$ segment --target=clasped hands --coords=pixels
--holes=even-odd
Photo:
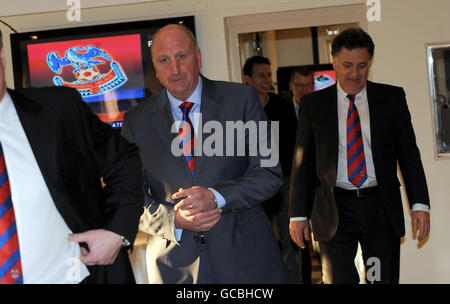
[[[214,200],[214,193],[210,190],[204,187],[194,186],[194,187],[187,189],[180,188],[179,191],[172,195],[173,200],[182,199],[174,206],[175,216],[175,227],[181,229],[199,232],[211,230],[220,220],[222,211],[217,205]]]

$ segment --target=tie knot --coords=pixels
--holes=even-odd
[[[189,113],[192,108],[194,104],[195,103],[189,102],[184,102],[178,107],[185,113]]]
[[[347,97],[349,100],[354,102],[355,100],[355,98],[356,96],[352,94],[348,94]]]

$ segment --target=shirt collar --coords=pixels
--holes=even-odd
[[[294,96],[292,96],[292,101],[295,108],[298,108],[299,106],[299,105],[296,101]]]
[[[8,117],[4,117],[4,116],[12,102],[12,100],[7,90],[3,98],[0,102],[0,116],[2,119],[6,119]]]
[[[338,97],[342,100],[346,100],[348,101],[347,97],[348,93],[345,92],[340,85],[339,81],[337,81]],[[357,94],[356,93],[355,101],[359,99],[366,99],[367,94],[366,90],[367,86],[366,84],[361,91]]]

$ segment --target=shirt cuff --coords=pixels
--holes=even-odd
[[[306,217],[294,217],[290,218],[290,221],[306,221],[309,219]]]
[[[413,204],[411,208],[413,212],[414,211],[422,211],[429,212],[430,207],[427,205],[419,203],[414,203],[416,204]]]
[[[176,228],[174,223],[174,231],[175,237],[178,243],[179,242],[180,242],[183,230],[184,229],[179,228]]]
[[[211,188],[207,188],[212,191],[217,201],[217,208],[222,208],[226,205],[226,201],[224,197],[218,192],[215,189]]]

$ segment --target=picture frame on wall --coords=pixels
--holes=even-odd
[[[431,104],[431,111],[433,116],[434,130],[435,156],[437,159],[446,158],[450,158],[450,42],[445,43],[430,43],[426,45],[429,81]]]

